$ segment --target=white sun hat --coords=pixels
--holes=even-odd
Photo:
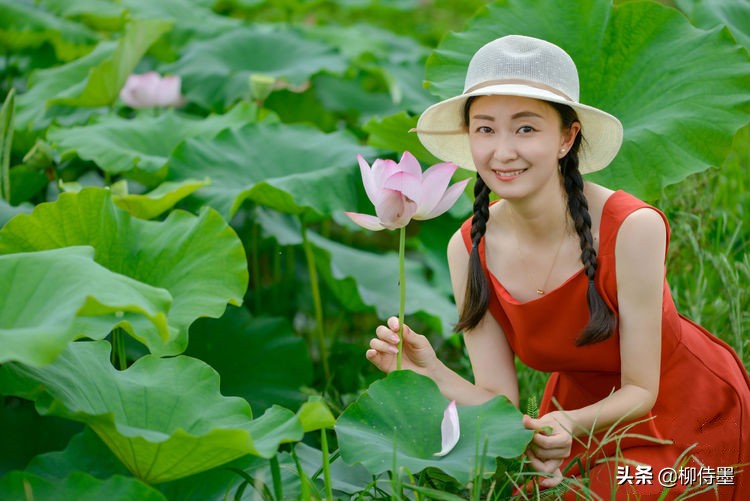
[[[568,105],[575,110],[580,121],[584,139],[579,152],[579,169],[582,174],[597,171],[607,166],[615,157],[622,143],[623,129],[619,120],[613,116],[596,108],[579,103],[579,77],[574,61],[564,50],[554,44],[535,38],[517,35],[509,35],[495,40],[485,45],[474,54],[468,66],[463,93],[430,106],[419,118],[416,131],[421,142],[433,155],[445,161],[449,161],[465,169],[476,170],[471,153],[463,114],[466,100],[471,96],[504,95],[527,97]]]

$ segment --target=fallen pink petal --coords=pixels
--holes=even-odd
[[[460,439],[460,426],[456,403],[454,399],[445,410],[441,426],[442,447],[440,452],[434,454],[434,456],[442,457],[451,452]]]

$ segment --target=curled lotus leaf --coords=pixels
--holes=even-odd
[[[41,415],[54,415],[86,423],[97,434],[134,476],[148,483],[156,483],[172,480],[204,471],[248,454],[268,458],[274,455],[281,443],[300,440],[304,433],[302,423],[292,411],[278,406],[271,407],[260,417],[254,420],[249,404],[240,397],[225,397],[219,392],[219,374],[200,360],[184,356],[163,358],[148,354],[123,371],[116,370],[109,361],[110,345],[105,341],[74,342],[53,363],[41,368],[33,368],[16,363],[5,364],[0,369],[0,384],[8,394],[33,400]]]

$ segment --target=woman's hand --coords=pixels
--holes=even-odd
[[[366,353],[366,358],[382,371],[388,373],[396,369],[396,361],[399,339],[398,335],[399,327],[397,317],[390,317],[385,325],[377,326],[376,331],[376,337],[370,340],[370,348]],[[402,369],[408,369],[430,377],[439,362],[434,350],[425,336],[416,333],[404,324],[403,337]]]
[[[533,438],[526,451],[531,467],[538,472],[551,475],[539,481],[540,486],[550,488],[559,484],[563,479],[560,468],[564,460],[570,456],[572,444],[572,425],[563,413],[555,411],[549,413],[538,419],[534,419],[526,415],[522,418],[525,428],[536,431]]]

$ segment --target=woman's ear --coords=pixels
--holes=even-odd
[[[563,158],[568,152],[573,145],[577,135],[580,133],[581,127],[580,123],[576,121],[565,131],[562,136],[562,140],[559,153],[558,158]]]

